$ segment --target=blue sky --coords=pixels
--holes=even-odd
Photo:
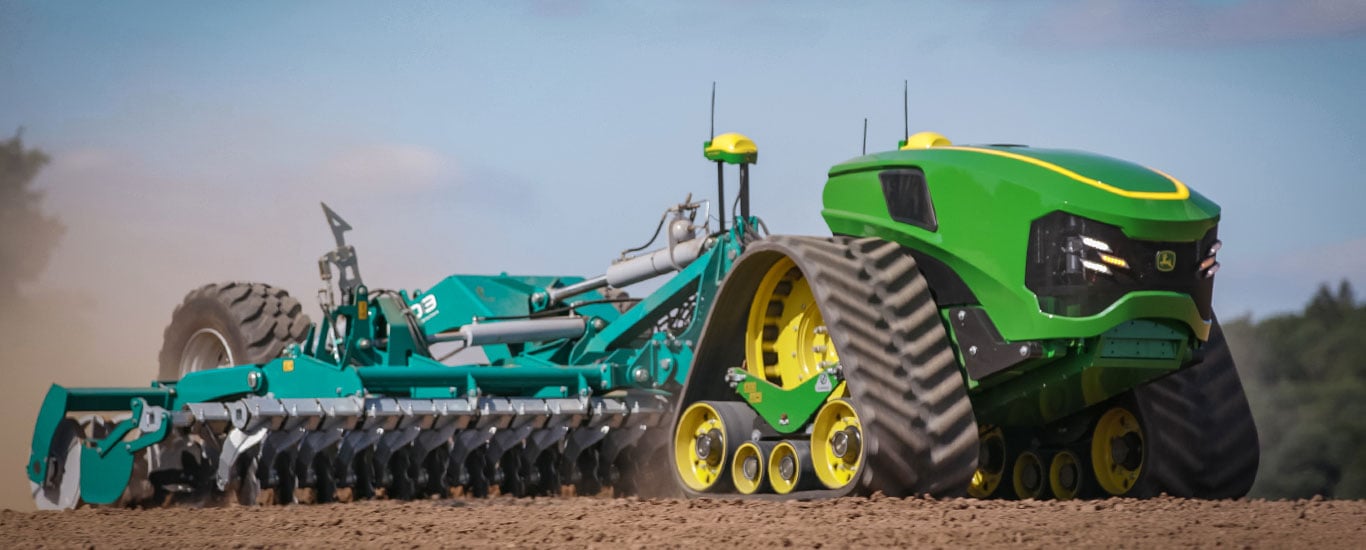
[[[150,365],[170,310],[189,288],[216,279],[273,281],[309,301],[317,285],[313,260],[331,244],[317,202],[324,199],[351,221],[364,275],[372,286],[421,288],[452,272],[601,273],[618,251],[646,240],[661,210],[689,193],[714,194],[714,168],[702,159],[711,82],[718,81],[717,130],[746,132],[762,149],[754,175],[754,208],[777,233],[824,234],[819,196],[827,167],[859,153],[863,117],[869,118],[869,149],[892,148],[901,133],[901,82],[910,80],[911,130],[933,129],[961,143],[1008,142],[1096,151],[1161,168],[1223,205],[1223,268],[1216,285],[1216,309],[1224,315],[1268,315],[1301,307],[1318,283],[1346,277],[1366,291],[1366,101],[1366,3],[1341,1],[1095,2],[769,2],[474,2],[375,4],[326,3],[14,2],[0,0],[0,134],[25,127],[24,139],[55,157],[38,182],[69,229],[37,292],[77,292],[93,319],[124,318],[124,332],[98,336],[103,344]]]

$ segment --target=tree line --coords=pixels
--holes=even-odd
[[[1333,498],[1366,498],[1366,306],[1357,302],[1352,286],[1344,278],[1335,289],[1323,283],[1302,311],[1277,315],[1254,321],[1246,316],[1223,324],[1257,424],[1262,452],[1258,476],[1250,496],[1269,498],[1305,498],[1317,495]]]

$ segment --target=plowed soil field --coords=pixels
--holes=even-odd
[[[818,501],[656,500],[597,498],[450,500],[409,502],[373,501],[345,504],[195,509],[83,509],[67,512],[0,512],[0,547],[188,548],[193,547],[287,547],[332,548],[409,546],[551,548],[611,547],[618,548],[690,547],[719,549],[785,547],[837,548],[1006,546],[1055,548],[1059,545],[1090,547],[1366,548],[1366,501],[1195,501],[1178,499],[1035,502],[874,498]]]

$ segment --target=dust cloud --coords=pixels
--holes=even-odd
[[[309,317],[319,318],[316,293],[321,286],[315,260],[334,245],[318,203],[325,200],[356,228],[347,238],[360,251],[362,273],[371,281],[428,286],[453,269],[446,256],[425,255],[427,264],[403,260],[417,255],[402,246],[413,225],[380,223],[378,213],[392,212],[451,185],[439,154],[377,146],[368,150],[352,149],[299,161],[296,168],[234,165],[241,155],[209,156],[170,170],[124,150],[57,151],[33,183],[44,193],[43,210],[56,216],[67,229],[40,278],[21,287],[18,298],[3,305],[0,332],[7,341],[0,349],[0,369],[8,386],[1,414],[10,420],[0,427],[0,438],[10,442],[0,453],[0,508],[31,510],[33,506],[24,467],[28,459],[34,419],[50,384],[70,386],[144,386],[154,381],[163,332],[174,308],[191,289],[207,283],[240,280],[265,282],[285,289],[302,302]],[[348,182],[338,170],[360,175]],[[452,253],[459,247],[447,244],[442,250]]]

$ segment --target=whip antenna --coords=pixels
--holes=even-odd
[[[909,138],[908,107],[908,80],[903,80],[903,122],[904,132],[903,137],[907,139]]]
[[[864,117],[863,132],[862,153],[860,154],[866,155],[867,132],[868,126],[868,117]]]
[[[709,134],[707,137],[708,140],[712,139],[715,135],[715,128],[714,124],[715,118],[715,109],[716,87],[716,83],[714,80],[712,88],[711,97],[710,126]]]

